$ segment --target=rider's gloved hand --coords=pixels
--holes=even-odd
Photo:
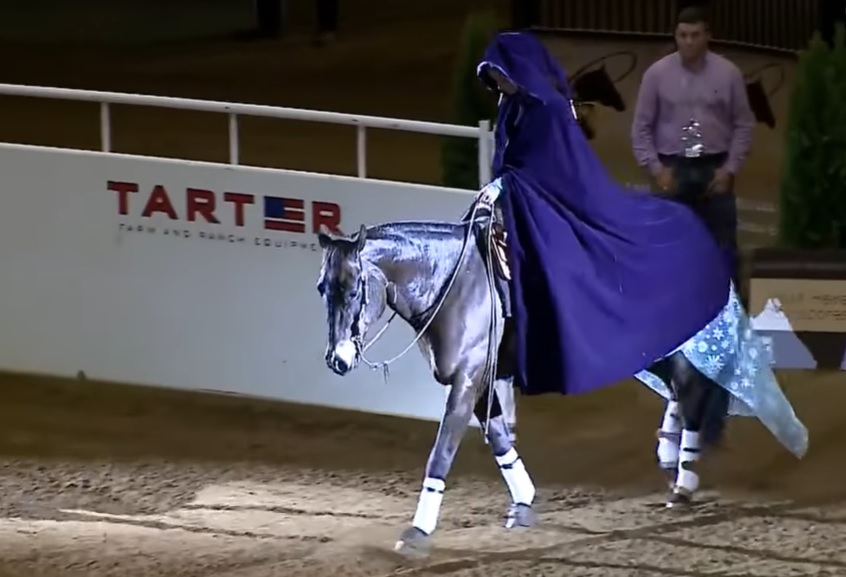
[[[502,192],[502,187],[500,179],[498,178],[481,189],[477,196],[477,201],[480,205],[490,209],[492,208],[495,202]]]

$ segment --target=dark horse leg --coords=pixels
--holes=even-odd
[[[503,327],[503,333],[498,353],[497,368],[495,386],[496,400],[502,411],[504,420],[509,432],[509,438],[512,445],[516,444],[516,432],[517,420],[514,375],[516,371],[516,334],[514,328],[513,318],[506,318]]]
[[[502,411],[504,420],[509,432],[509,438],[512,444],[516,444],[516,429],[517,425],[516,402],[513,378],[509,377],[507,378],[497,379],[494,384],[496,393],[496,397]]]
[[[411,526],[403,532],[395,545],[396,551],[413,556],[420,556],[428,554],[430,546],[430,536],[436,528],[445,489],[445,480],[452,465],[459,446],[471,419],[478,395],[478,391],[474,381],[462,371],[456,371],[446,403],[444,414],[441,420],[436,439],[427,461],[425,475],[415,514]]]
[[[729,392],[705,376],[679,351],[655,364],[650,370],[664,381],[670,389],[673,397],[667,404],[658,433],[657,455],[660,467],[670,481],[672,492],[667,507],[689,504],[700,483],[696,465],[705,447],[717,445],[722,438],[730,399]]]
[[[445,480],[474,411],[483,427],[488,414],[488,391],[482,380],[485,349],[479,349],[476,342],[471,339],[467,345],[472,352],[451,346],[441,346],[450,353],[436,356],[435,379],[444,384],[452,384],[436,439],[427,461],[426,472],[412,525],[402,533],[395,547],[397,551],[414,556],[427,554],[430,546],[430,536],[436,528],[445,487]],[[531,507],[535,493],[535,488],[509,436],[510,432],[502,412],[501,405],[495,395],[487,437],[512,499],[512,506],[506,526],[530,526],[532,518]],[[509,340],[504,335],[500,347],[500,359],[496,376],[500,380],[511,374]],[[474,369],[468,369],[466,363],[457,360],[475,358]]]
[[[512,504],[507,511],[505,522],[505,528],[531,527],[535,521],[532,506],[535,495],[535,487],[520,456],[513,445],[512,435],[500,403],[497,390],[486,390],[475,406],[474,413],[484,430],[487,424],[486,437],[510,495]]]

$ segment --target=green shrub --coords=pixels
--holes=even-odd
[[[487,119],[494,120],[496,113],[496,103],[495,96],[483,86],[476,76],[476,67],[487,45],[497,30],[496,16],[491,12],[481,12],[470,15],[465,23],[453,78],[451,98],[451,122],[456,124],[478,126],[479,121]],[[478,181],[478,141],[468,138],[446,137],[441,149],[442,182],[444,186],[466,189],[478,189],[481,185]]]
[[[782,245],[800,249],[837,248],[846,246],[846,32],[842,26],[838,26],[833,47],[829,47],[816,33],[808,49],[801,54],[790,102],[786,132],[785,161],[782,174],[780,197],[780,232]]]

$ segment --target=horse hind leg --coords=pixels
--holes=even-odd
[[[656,455],[659,468],[671,491],[674,488],[678,470],[682,425],[682,420],[679,404],[676,398],[672,382],[672,367],[669,359],[663,359],[653,365],[649,370],[663,381],[673,394],[672,398],[667,401],[660,426],[656,432],[657,443],[656,448]]]
[[[494,386],[498,403],[501,408],[509,433],[509,437],[512,445],[516,444],[517,436],[517,414],[514,375],[516,371],[516,336],[513,319],[504,319],[503,334],[498,351],[498,355],[496,380]]]
[[[511,504],[505,515],[505,528],[510,529],[534,526],[535,515],[532,508],[536,491],[534,484],[521,458],[514,447],[507,421],[498,397],[499,391],[494,387],[492,400],[489,396],[492,392],[486,390],[474,407],[474,412],[481,425],[486,432],[486,439],[490,446],[511,498]]]
[[[496,399],[501,408],[503,418],[508,430],[508,436],[512,445],[516,444],[516,429],[517,425],[516,402],[514,391],[513,378],[498,378],[493,385],[496,393]],[[485,440],[489,443],[489,438]]]
[[[682,424],[679,446],[678,463],[675,482],[667,506],[674,507],[690,505],[700,486],[700,478],[698,466],[703,450],[708,446],[716,445],[721,440],[728,411],[729,393],[700,372],[678,351],[671,359],[673,371],[673,387],[677,395]]]
[[[675,487],[677,473],[679,462],[682,428],[682,421],[679,409],[679,403],[674,400],[669,400],[666,405],[660,428],[656,433],[658,439],[656,449],[659,467],[665,478],[671,490]]]

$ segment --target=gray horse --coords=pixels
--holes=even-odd
[[[514,344],[511,332],[505,328],[500,300],[491,288],[493,266],[484,247],[482,228],[475,223],[399,222],[364,228],[349,237],[319,233],[323,261],[317,286],[327,313],[328,339],[325,360],[330,370],[343,377],[365,359],[367,332],[389,307],[418,333],[420,347],[431,365],[436,382],[450,387],[437,435],[427,462],[422,489],[411,525],[402,532],[395,549],[410,556],[427,553],[438,519],[448,473],[473,415],[480,421],[513,502],[504,518],[507,529],[532,526],[535,486],[514,447],[497,390],[514,375]],[[710,345],[713,335],[746,330],[738,321],[738,305],[734,292],[724,312],[683,347],[669,353],[638,377],[668,400],[657,444],[658,464],[667,475],[672,491],[667,506],[686,505],[700,484],[695,467],[703,447],[719,443],[728,413],[757,415],[792,452],[802,454],[807,446],[807,434],[776,384],[758,379],[749,387],[750,363],[722,362],[716,374],[700,359],[702,350]],[[751,336],[742,334],[734,340],[737,357],[744,355]],[[732,386],[724,384],[724,374],[730,374]],[[757,365],[754,374],[769,371]]]

